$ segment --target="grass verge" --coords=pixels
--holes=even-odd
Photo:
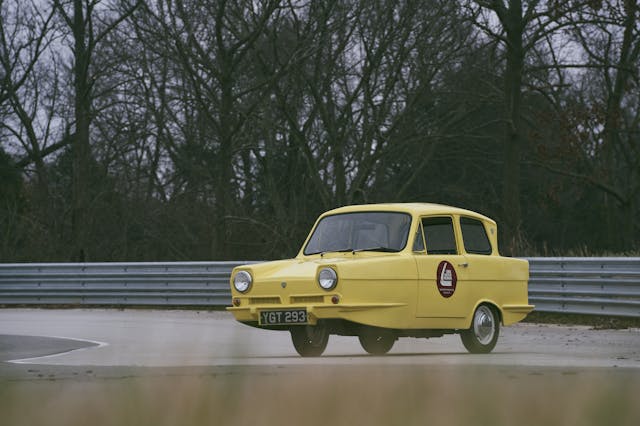
[[[562,325],[581,325],[590,326],[596,329],[617,329],[640,328],[640,318],[620,317],[593,315],[536,312],[534,311],[525,318],[524,322],[533,323],[555,324]]]

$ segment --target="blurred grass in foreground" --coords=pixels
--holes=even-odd
[[[319,363],[315,366],[216,367],[186,374],[148,376],[0,382],[0,422],[3,426],[172,425],[429,425],[595,425],[638,426],[640,418],[640,370],[602,369],[427,366],[418,365],[340,366]]]

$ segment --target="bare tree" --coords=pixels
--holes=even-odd
[[[0,128],[10,134],[13,140],[18,141],[24,159],[19,162],[20,167],[34,163],[38,190],[42,202],[47,199],[48,187],[45,157],[52,149],[47,143],[51,134],[51,123],[55,109],[56,95],[48,96],[52,92],[57,92],[57,81],[49,76],[56,74],[56,64],[53,57],[46,65],[41,60],[53,39],[52,31],[54,13],[50,9],[43,12],[36,3],[13,0],[0,0],[0,105],[5,104],[9,112],[0,124]],[[46,117],[43,121],[38,115]]]
[[[89,241],[90,223],[90,186],[92,157],[90,131],[93,114],[92,107],[95,95],[94,86],[97,79],[101,77],[101,70],[92,67],[96,55],[100,54],[98,48],[106,37],[119,25],[132,14],[141,3],[139,0],[131,1],[124,0],[111,2],[97,0],[53,0],[54,7],[69,30],[70,48],[73,53],[72,62],[74,108],[73,163],[73,209],[72,217],[73,253],[74,260],[83,261],[90,259]]]
[[[153,12],[156,18],[154,22],[166,36],[156,38],[162,43],[168,43],[168,51],[177,62],[183,74],[182,94],[188,97],[190,103],[182,103],[192,110],[181,115],[184,123],[192,123],[184,129],[196,137],[185,140],[185,144],[171,147],[172,154],[178,162],[185,160],[185,155],[197,158],[193,165],[200,163],[202,167],[189,167],[189,174],[201,169],[200,175],[213,191],[215,205],[211,219],[214,226],[212,234],[211,253],[218,258],[225,256],[225,246],[228,241],[228,219],[239,195],[235,179],[235,168],[238,161],[238,151],[241,147],[243,131],[251,119],[272,76],[257,76],[247,73],[250,55],[255,55],[255,47],[279,6],[280,1],[268,0],[257,2],[246,0],[229,1],[175,1],[159,2]],[[196,179],[192,179],[192,184],[198,184]]]
[[[412,149],[425,153],[434,146],[435,138],[428,137],[441,124],[432,116],[416,123],[422,113],[430,114],[421,103],[426,97],[433,96],[444,71],[468,40],[454,23],[457,13],[456,6],[448,2],[433,1],[427,9],[421,2],[404,2],[384,6],[372,3],[349,3],[348,7],[336,2],[314,5],[298,13],[292,21],[300,46],[289,51],[312,52],[308,56],[296,55],[302,61],[295,65],[295,72],[280,80],[274,87],[274,97],[291,136],[306,159],[307,174],[313,181],[324,208],[366,199],[369,192],[386,180],[385,169],[392,162],[391,153],[398,151],[413,157]],[[428,163],[429,155],[423,155],[416,167],[412,169],[397,197],[402,199],[408,186]]]
[[[579,100],[576,109],[583,110],[573,114],[572,127],[565,130],[574,142],[575,148],[572,152],[579,163],[580,168],[575,171],[551,162],[545,165],[547,169],[557,174],[573,177],[592,186],[603,195],[607,237],[609,245],[627,249],[633,247],[638,229],[636,216],[640,208],[640,147],[638,136],[640,132],[640,98],[638,90],[640,83],[640,7],[636,1],[609,0],[594,3],[571,16],[571,39],[580,49],[581,54],[570,64],[559,64],[560,68],[583,70],[581,84],[575,89],[575,97]]]
[[[504,154],[502,188],[503,218],[507,227],[506,233],[518,237],[522,220],[521,204],[520,197],[522,152],[525,141],[523,115],[523,91],[531,77],[527,59],[533,56],[540,44],[544,44],[562,29],[570,25],[570,17],[572,13],[585,7],[586,2],[580,1],[564,2],[532,0],[477,0],[468,6],[472,11],[477,26],[494,42],[503,46],[504,52],[503,92],[504,96]]]

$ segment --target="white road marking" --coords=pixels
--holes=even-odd
[[[28,336],[31,337],[37,337],[69,340],[94,344],[96,346],[90,346],[74,349],[53,354],[46,355],[35,357],[18,359],[14,360],[9,360],[5,362],[17,364],[36,364],[40,361],[45,359],[49,359],[60,356],[65,355],[72,353],[84,351],[90,349],[99,349],[110,345],[108,343],[94,340],[59,336]]]

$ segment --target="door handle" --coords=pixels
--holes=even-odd
[[[459,267],[462,267],[467,268],[469,265],[470,264],[466,262],[464,263],[458,264]]]

